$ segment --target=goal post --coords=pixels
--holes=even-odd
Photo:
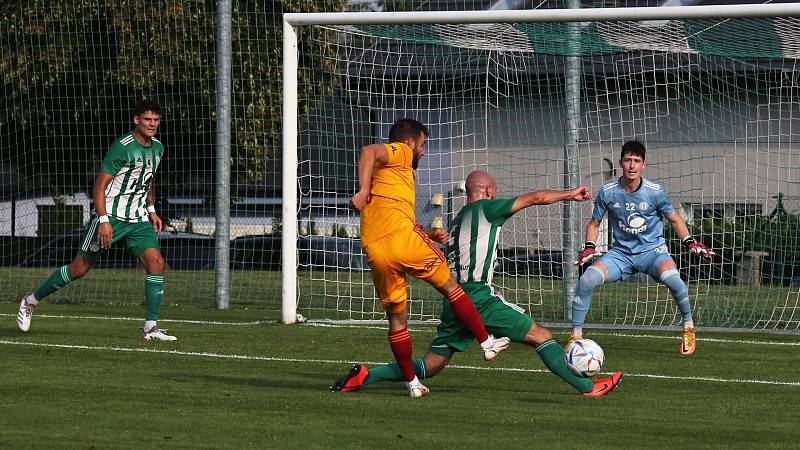
[[[665,231],[672,254],[689,286],[696,322],[705,327],[800,330],[800,254],[792,249],[799,239],[797,178],[800,174],[800,128],[797,124],[800,89],[800,4],[673,7],[506,11],[284,14],[282,322],[293,323],[299,312],[314,319],[377,320],[383,317],[358,240],[358,216],[345,202],[357,187],[358,148],[366,144],[385,140],[390,123],[402,116],[414,116],[431,128],[428,153],[417,172],[417,220],[425,226],[448,222],[466,201],[457,186],[472,169],[487,169],[497,177],[501,196],[517,195],[532,189],[564,189],[576,179],[596,192],[614,175],[621,143],[635,137],[647,145],[649,169],[644,176],[662,184],[694,233],[721,255],[713,262],[700,261],[685,253],[667,224]],[[582,204],[571,213],[557,205],[529,208],[508,221],[502,233],[495,282],[506,298],[525,307],[538,321],[565,322],[576,274],[569,270],[578,250],[567,236],[569,229],[584,230],[592,205]],[[598,288],[588,322],[611,326],[675,326],[681,320],[666,288],[643,277]],[[418,321],[437,318],[441,299],[423,283],[410,283],[410,316]],[[306,261],[307,249],[318,245],[329,259],[323,266]],[[325,43],[309,53],[298,47],[298,32]]]

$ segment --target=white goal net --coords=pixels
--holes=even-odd
[[[298,112],[297,177],[288,181],[297,187],[297,270],[283,275],[297,290],[289,290],[298,313],[317,319],[371,320],[384,317],[358,239],[358,215],[346,205],[357,184],[357,163],[360,146],[386,141],[390,125],[399,117],[413,117],[430,127],[428,151],[417,172],[417,219],[423,226],[446,225],[466,202],[458,184],[474,169],[486,169],[497,178],[501,196],[512,196],[536,189],[562,189],[572,180],[598,191],[604,183],[622,174],[617,163],[622,142],[636,138],[648,146],[646,177],[663,185],[695,236],[719,255],[711,262],[687,254],[668,225],[664,227],[670,250],[689,286],[695,320],[702,326],[800,330],[800,66],[800,19],[791,17],[711,18],[554,22],[533,21],[535,10],[494,23],[447,23],[454,16],[414,14],[407,23],[385,24],[358,21],[296,26],[297,31],[324,45],[298,49],[297,81],[305,109]],[[503,228],[494,282],[509,300],[522,306],[538,321],[566,322],[565,306],[578,275],[572,264],[578,254],[592,206],[586,203],[568,210],[562,205],[532,207],[514,216]],[[597,288],[587,323],[614,325],[677,325],[681,318],[666,287],[643,276]],[[442,299],[424,283],[410,283],[411,319],[436,319]],[[330,260],[321,265],[304,260],[304,246],[324,245]],[[604,249],[611,239],[604,225],[600,241]]]

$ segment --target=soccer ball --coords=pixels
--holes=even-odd
[[[565,358],[568,368],[576,375],[580,377],[591,377],[597,374],[602,369],[604,362],[604,354],[603,350],[595,341],[588,339],[580,339],[571,343],[565,350]]]

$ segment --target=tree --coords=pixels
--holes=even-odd
[[[191,172],[201,172],[211,187],[215,153],[214,114],[216,103],[216,0],[163,0],[152,2],[98,2],[94,0],[18,0],[4,3],[0,17],[0,69],[6,108],[0,110],[0,132],[10,137],[0,151],[0,161],[13,163],[15,169],[38,182],[28,190],[58,187],[63,192],[90,190],[94,172],[110,141],[131,128],[130,110],[137,97],[152,97],[163,105],[164,118],[161,133],[170,153],[165,160],[165,179],[173,181],[175,190],[184,189]],[[281,126],[282,13],[293,11],[341,11],[347,6],[347,0],[281,0],[270,2],[241,0],[234,2],[232,23],[233,67],[232,158],[234,162],[234,182],[265,183],[267,170],[279,155]],[[303,89],[311,89],[333,81],[324,72],[303,74]],[[299,45],[319,53],[326,44],[306,34]]]

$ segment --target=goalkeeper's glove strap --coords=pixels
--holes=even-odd
[[[595,242],[591,241],[586,241],[584,245],[584,250],[591,248],[591,249],[595,249],[596,247],[596,246]]]
[[[683,245],[688,247],[691,244],[696,242],[696,240],[690,235],[683,239],[682,243]]]

